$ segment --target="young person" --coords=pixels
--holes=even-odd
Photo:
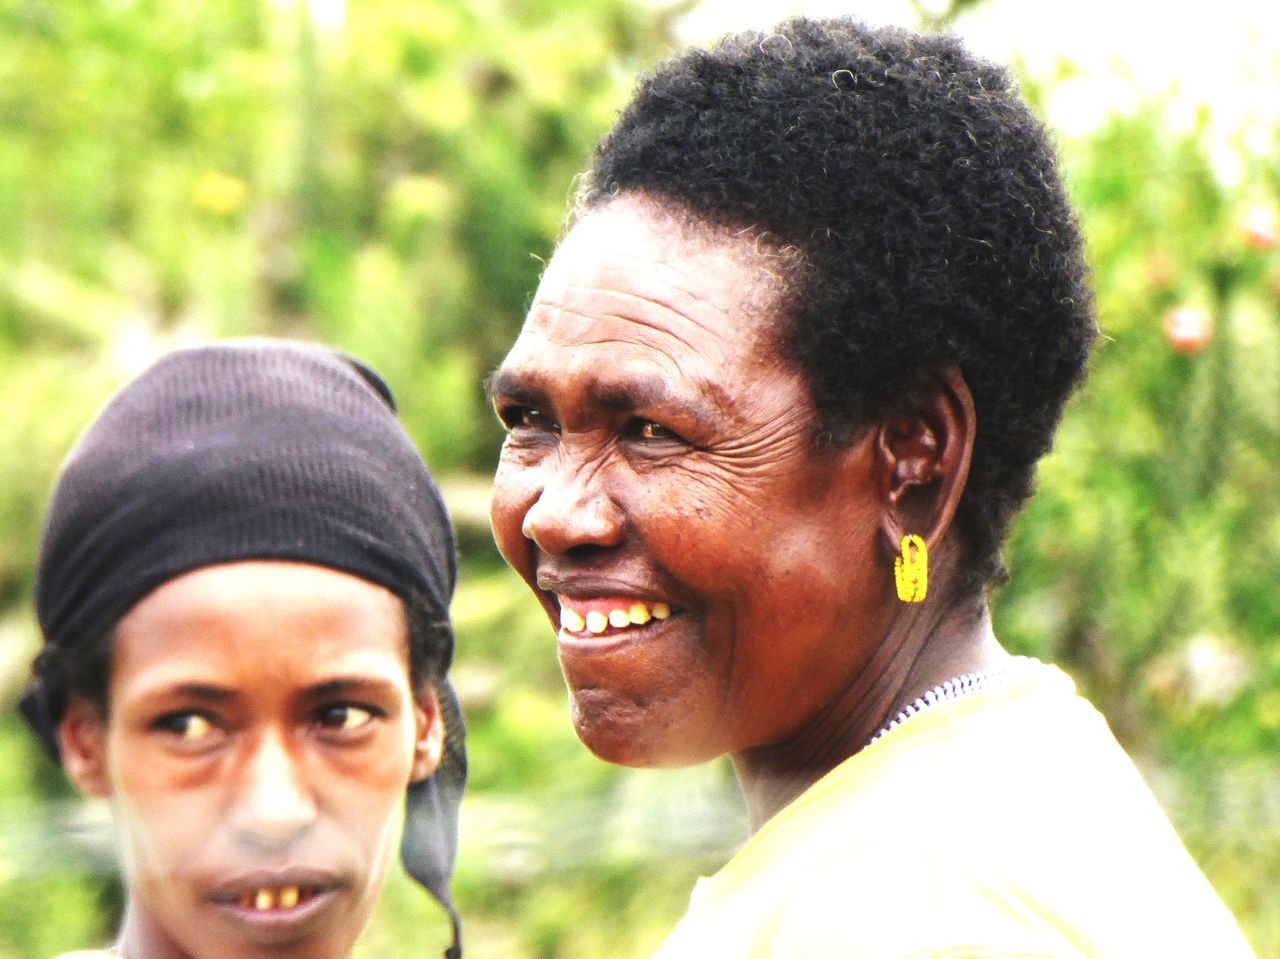
[[[398,419],[389,389],[372,369],[345,355],[313,345],[257,340],[201,346],[168,354],[118,392],[80,439],[61,471],[48,512],[37,572],[36,605],[44,640],[21,711],[80,791],[110,800],[126,891],[124,920],[110,955],[131,959],[342,959],[349,955],[374,906],[398,838],[406,870],[442,903],[454,924],[450,959],[461,956],[458,920],[448,893],[465,765],[463,724],[446,674],[453,650],[448,605],[455,581],[454,538],[438,489]]]

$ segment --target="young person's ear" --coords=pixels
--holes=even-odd
[[[106,759],[106,723],[97,706],[82,697],[72,697],[57,729],[59,748],[63,767],[69,779],[84,794],[100,798],[106,798],[111,792]]]
[[[438,767],[442,757],[445,733],[444,721],[436,690],[432,688],[421,692],[416,696],[414,752],[410,783],[416,783],[430,776]]]

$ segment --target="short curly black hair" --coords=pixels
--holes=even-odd
[[[635,94],[599,146],[577,194],[578,217],[627,191],[675,204],[709,225],[751,230],[793,253],[781,349],[806,372],[823,430],[842,440],[890,408],[922,371],[957,365],[974,396],[978,427],[968,483],[957,514],[977,583],[1004,577],[999,550],[1014,515],[1031,493],[1036,461],[1048,450],[1066,399],[1083,377],[1097,330],[1080,232],[1056,168],[1056,152],[1044,128],[1017,95],[1006,71],[973,57],[955,38],[865,27],[852,21],[795,18],[769,31],[733,34],[709,49],[692,49],[664,62],[640,80]]]

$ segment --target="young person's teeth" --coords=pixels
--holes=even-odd
[[[648,607],[644,604],[640,602],[635,602],[630,607],[627,614],[629,623],[636,625],[643,625],[649,621],[651,617]]]
[[[664,620],[671,615],[671,608],[666,602],[658,602],[653,605],[652,610],[652,617],[657,620]]]
[[[275,896],[272,890],[263,888],[257,891],[254,901],[254,907],[261,912],[275,908]]]
[[[615,628],[621,628],[630,625],[630,619],[627,610],[615,609],[608,614],[608,618],[609,624]]]
[[[597,611],[591,611],[586,616],[585,623],[587,630],[594,634],[600,634],[608,627],[609,621],[604,613]]]
[[[584,619],[576,612],[566,607],[562,607],[560,617],[561,627],[570,632],[580,632],[584,629],[585,623]]]
[[[279,908],[284,909],[290,909],[297,905],[299,900],[299,889],[295,886],[287,886],[282,889],[279,894],[278,901]]]

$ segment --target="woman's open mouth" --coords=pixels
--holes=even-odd
[[[664,621],[677,612],[668,602],[620,597],[597,597],[578,599],[561,594],[555,594],[560,610],[560,625],[562,633],[578,639],[609,638],[646,625],[653,621]]]

